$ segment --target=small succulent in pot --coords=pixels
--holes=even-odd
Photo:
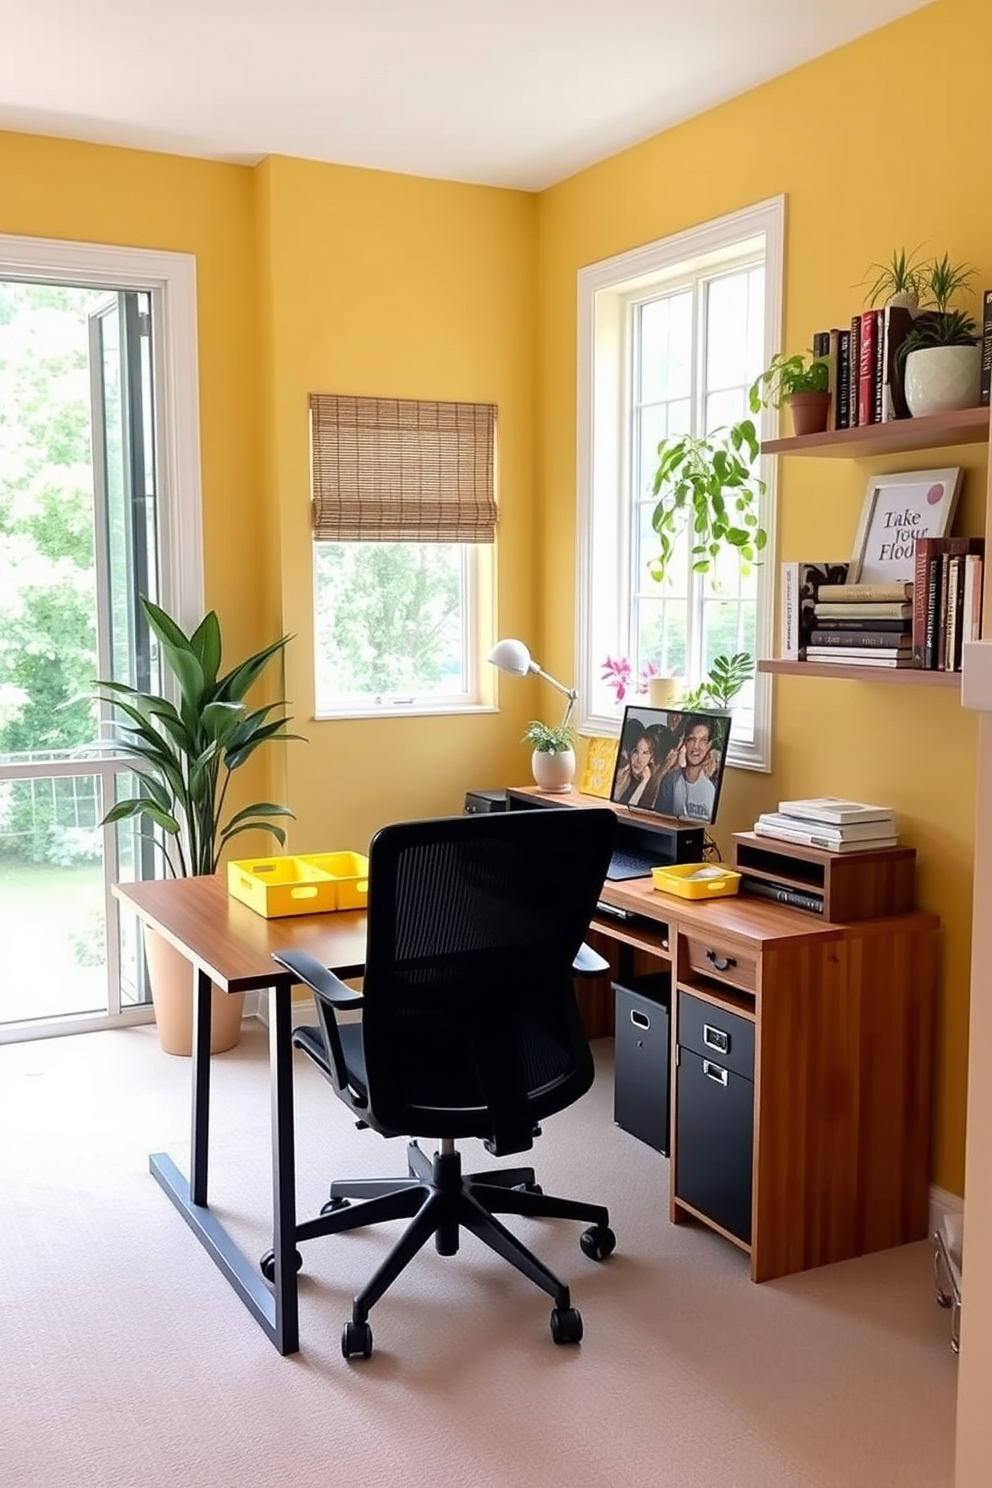
[[[540,753],[563,753],[574,747],[575,735],[572,727],[564,725],[551,725],[533,719],[527,726],[521,742],[530,743],[534,750]]]

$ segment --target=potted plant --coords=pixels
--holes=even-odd
[[[794,432],[797,436],[825,431],[827,425],[831,396],[829,389],[829,362],[810,351],[789,356],[777,353],[749,390],[749,408],[756,414],[764,405],[780,409],[784,403],[789,406]]]
[[[915,315],[919,307],[920,296],[925,282],[925,267],[918,259],[918,249],[907,255],[905,249],[894,250],[887,264],[873,263],[869,267],[862,282],[869,285],[866,303],[871,308],[880,304],[897,306],[905,308]]]
[[[552,725],[533,719],[526,727],[522,742],[529,742],[533,748],[531,764],[534,781],[541,790],[551,793],[561,793],[569,790],[575,773],[574,731],[568,724]]]
[[[714,709],[726,710],[730,708],[732,700],[754,675],[754,661],[748,652],[740,652],[731,656],[719,655],[715,658],[708,674],[699,687],[686,694],[679,702],[679,707],[687,710]]]
[[[143,834],[156,844],[170,875],[183,876],[216,873],[223,848],[242,832],[260,830],[285,844],[285,830],[270,818],[294,816],[288,807],[264,801],[245,806],[225,818],[225,802],[232,772],[244,765],[266,742],[301,737],[287,732],[282,700],[250,710],[243,699],[269,663],[289,643],[286,635],[220,676],[222,645],[218,617],[210,610],[189,637],[161,607],[141,595],[140,602],[174,688],[142,690],[110,679],[94,682],[95,697],[114,710],[115,735],[100,745],[132,760],[139,794],[119,801],[105,814],[102,825],[137,819],[148,829]],[[145,931],[145,949],[160,1041],[167,1053],[190,1053],[192,1031],[192,989],[188,963],[161,938]],[[215,990],[212,1053],[233,1046],[239,1036],[242,999]],[[170,986],[162,963],[173,962],[178,965],[179,984]]]
[[[757,509],[766,484],[751,470],[759,449],[754,423],[746,419],[702,437],[683,435],[662,440],[658,446],[659,461],[652,483],[653,494],[660,497],[651,519],[661,550],[648,566],[653,579],[663,583],[679,537],[684,530],[692,533],[691,555],[694,572],[708,572],[724,545],[737,550],[745,573],[767,544],[767,532],[761,527]]]
[[[896,351],[896,364],[903,378],[906,403],[912,416],[918,417],[976,406],[980,403],[980,339],[975,319],[962,308],[952,308],[951,299],[967,288],[976,271],[964,263],[952,264],[947,253],[924,266],[922,272],[922,306],[911,329]]]

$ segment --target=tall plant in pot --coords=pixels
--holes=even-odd
[[[171,688],[142,690],[110,679],[94,682],[94,696],[111,709],[116,733],[100,745],[133,761],[138,794],[118,801],[105,815],[103,825],[136,819],[159,851],[170,876],[216,873],[223,849],[237,836],[248,831],[265,831],[284,846],[285,830],[271,818],[294,817],[288,806],[259,801],[227,814],[226,799],[232,773],[243,766],[265,743],[302,737],[288,732],[283,700],[251,708],[243,700],[271,661],[283,652],[290,638],[283,637],[221,674],[222,644],[218,615],[210,610],[189,637],[163,609],[142,595],[140,604],[159,645],[164,667],[172,681]],[[192,1033],[192,986],[188,962],[157,935],[146,931],[145,948],[160,1040],[167,1053],[190,1053]],[[212,1053],[237,1043],[243,998],[214,991]],[[167,985],[166,965],[173,964],[179,985]]]
[[[967,290],[976,271],[964,263],[952,264],[947,253],[925,265],[922,271],[922,306],[911,329],[896,351],[896,364],[902,375],[907,406],[912,416],[918,417],[977,406],[980,400],[980,337],[974,317],[964,309],[952,305],[952,300]]]

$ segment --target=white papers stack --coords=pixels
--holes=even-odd
[[[823,797],[780,802],[778,811],[762,813],[753,827],[757,835],[836,852],[854,852],[896,846],[899,840],[892,808],[832,797]]]

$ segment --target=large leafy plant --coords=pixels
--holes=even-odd
[[[754,674],[754,661],[747,651],[730,656],[720,655],[715,658],[708,675],[700,685],[680,699],[678,705],[679,709],[692,710],[712,708],[729,709],[732,700]]]
[[[100,744],[133,760],[140,794],[116,803],[104,817],[104,824],[139,818],[165,836],[167,846],[153,830],[148,834],[161,848],[172,874],[183,876],[215,873],[225,844],[249,829],[268,832],[283,846],[286,831],[268,818],[295,816],[288,807],[268,802],[253,803],[224,820],[225,800],[232,772],[244,765],[264,743],[302,737],[288,732],[283,700],[249,710],[243,699],[273,658],[282,653],[290,638],[286,635],[219,677],[222,648],[219,621],[211,610],[189,637],[161,608],[142,595],[140,603],[176,686],[177,705],[162,693],[138,689],[109,679],[95,682],[95,695],[115,709],[118,734]]]
[[[757,508],[766,485],[752,470],[759,449],[754,423],[746,419],[702,437],[684,435],[662,440],[658,446],[659,462],[653,478],[652,493],[660,498],[653,512],[652,523],[659,540],[660,553],[648,563],[653,579],[663,583],[679,537],[686,529],[691,535],[692,568],[696,572],[708,572],[724,546],[737,550],[745,574],[767,544],[767,533],[760,525]]]

